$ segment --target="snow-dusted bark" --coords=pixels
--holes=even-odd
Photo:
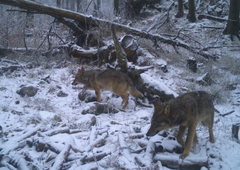
[[[71,145],[70,144],[66,144],[62,151],[60,153],[56,158],[54,163],[50,170],[57,170],[61,169],[62,166],[64,162],[68,155],[71,148]]]

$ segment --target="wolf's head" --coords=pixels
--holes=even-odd
[[[84,71],[85,71],[83,67],[82,68],[81,70],[79,69],[77,74],[76,75],[74,80],[72,84],[72,85],[83,84],[83,77]]]
[[[170,105],[168,104],[166,104],[163,106],[156,102],[154,104],[154,113],[151,122],[151,126],[147,133],[147,136],[153,136],[159,132],[159,131],[167,129],[171,127],[171,121],[169,117],[170,113]]]

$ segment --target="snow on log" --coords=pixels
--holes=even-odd
[[[153,157],[155,153],[155,149],[156,147],[154,142],[150,141],[149,141],[146,148],[146,153],[141,157],[137,156],[136,158],[135,156],[135,159],[139,165],[143,167],[150,166],[151,166],[151,165],[153,161]]]
[[[40,130],[40,126],[38,126],[34,128],[33,129],[28,131],[24,134],[19,137],[18,141],[21,141],[34,135]]]
[[[56,158],[54,163],[50,170],[57,170],[61,169],[62,166],[68,155],[71,148],[71,145],[70,144],[66,144],[64,148],[63,149]]]
[[[12,156],[6,155],[2,157],[0,164],[0,166],[3,165],[7,167],[11,170],[15,170],[15,168],[16,166],[16,169],[21,170],[25,170],[30,169],[27,166],[27,164],[25,160],[21,157],[15,157],[11,155]]]
[[[25,170],[29,169],[27,166],[27,164],[25,160],[21,157],[20,157],[15,161],[17,162],[17,166],[19,170]]]
[[[200,156],[192,157],[190,156],[186,158],[183,160],[179,158],[179,155],[166,155],[158,154],[154,156],[154,161],[161,161],[162,165],[171,168],[188,169],[198,169],[200,170],[202,166],[208,167],[208,160],[207,156]]]
[[[97,154],[93,154],[92,156],[86,156],[81,159],[82,164],[86,164],[87,163],[101,160],[103,158],[109,154],[106,153],[101,153]]]
[[[62,128],[61,128],[50,130],[42,134],[49,136],[51,136],[61,133],[70,133],[70,131],[68,127],[64,127]]]
[[[155,147],[156,147],[154,142],[150,141],[149,141],[146,148],[146,152],[144,156],[143,157],[146,162],[147,165],[150,165],[152,163],[154,154],[155,154]]]
[[[122,156],[122,157],[118,159],[120,160],[119,163],[121,168],[127,168],[127,169],[131,167],[135,167],[135,161],[133,157],[129,151],[129,150],[126,143],[124,139],[124,137],[122,133],[119,133],[118,138],[119,143]],[[126,166],[127,164],[128,168],[124,166]]]
[[[91,151],[94,147],[102,142],[107,138],[108,134],[109,133],[104,133],[104,134],[97,138],[96,140],[92,141],[92,143],[87,146],[85,150],[88,152]]]
[[[76,56],[74,57],[79,56],[87,58],[91,58],[95,55],[97,54],[98,50],[96,49],[91,49],[87,50],[81,47],[76,45],[72,45],[71,48],[71,55]]]
[[[91,132],[89,139],[89,144],[92,145],[96,137],[96,126],[93,126]]]

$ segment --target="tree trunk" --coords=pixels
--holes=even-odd
[[[230,6],[228,22],[226,27],[224,31],[223,30],[223,34],[230,34],[231,36],[231,40],[233,35],[237,36],[239,39],[239,6],[240,0],[230,0]]]
[[[114,12],[116,16],[119,15],[119,0],[114,0]]]
[[[147,0],[128,0],[127,3],[128,7],[128,11],[132,17],[139,15],[140,12],[143,6],[145,5],[146,1]]]
[[[62,6],[61,0],[57,0],[56,4],[57,2],[57,7],[61,8]]]
[[[176,14],[176,18],[184,17],[182,16],[184,15],[183,8],[183,0],[178,0],[178,13]]]
[[[188,18],[189,22],[195,22],[196,21],[195,8],[195,0],[189,0],[189,9]]]

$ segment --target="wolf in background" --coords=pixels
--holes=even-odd
[[[107,69],[108,70],[93,70],[87,71],[82,67],[81,71],[80,68],[72,84],[73,85],[82,84],[84,85],[82,93],[83,92],[87,90],[95,90],[95,93],[97,97],[97,101],[101,103],[101,95],[100,91],[103,90],[111,91],[116,94],[120,96],[123,99],[122,104],[123,105],[122,109],[125,109],[129,103],[128,100],[130,94],[133,95],[131,96],[142,98],[144,97],[142,93],[137,90],[136,89],[133,85],[131,79],[119,71]],[[126,93],[129,91],[131,93]]]
[[[199,91],[195,92],[192,92],[181,95],[176,98],[171,100],[164,105],[163,106],[156,102],[154,104],[154,113],[151,122],[151,126],[147,133],[147,136],[153,136],[162,130],[165,130],[172,127],[179,125],[179,130],[177,138],[178,143],[184,147],[184,151],[180,156],[180,158],[184,158],[188,156],[191,148],[192,142],[196,143],[197,141],[196,128],[199,122],[208,127],[209,131],[210,141],[212,143],[214,142],[213,129],[212,131],[214,120],[214,108],[212,100],[210,95],[203,91]],[[182,138],[186,129],[188,128],[187,138],[185,144]]]

